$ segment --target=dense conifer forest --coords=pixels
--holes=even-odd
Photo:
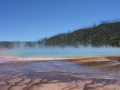
[[[34,47],[36,45],[54,46],[61,46],[59,47],[72,46],[77,47],[81,45],[87,46],[90,45],[95,47],[106,46],[120,47],[120,21],[111,21],[113,22],[108,21],[104,21],[97,25],[95,23],[92,27],[77,29],[79,30],[75,30],[71,32],[66,33],[62,33],[57,35],[52,36],[48,38],[44,38],[34,42],[29,41],[27,42],[22,42],[18,41],[14,42],[13,40],[13,42],[7,41],[1,41],[0,43],[0,47],[3,48],[3,47],[8,48],[18,47],[22,46],[29,47]]]

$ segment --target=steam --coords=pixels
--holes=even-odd
[[[15,47],[11,49],[9,49],[1,48],[0,51],[0,55],[9,56],[27,57],[70,57],[85,56],[89,56],[104,55],[113,55],[120,54],[120,48],[114,47],[98,47],[100,48],[96,47],[92,47],[90,46],[86,47],[82,46],[76,48],[72,47],[63,47],[65,48],[59,47],[51,47],[39,46],[37,45],[33,47],[28,47],[22,46],[18,48],[19,47]]]

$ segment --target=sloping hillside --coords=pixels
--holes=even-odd
[[[105,23],[107,22],[103,23],[97,26],[95,26],[91,28],[85,28],[76,30],[70,33],[59,34],[55,36],[53,36],[47,39],[46,41],[46,45],[51,46],[51,45],[54,46],[52,45],[57,46],[55,45],[60,46],[67,46],[65,45],[70,46],[68,45],[72,46],[85,45],[85,46],[90,45],[99,47],[97,46],[104,46],[102,45],[109,46],[115,46],[119,47],[120,45],[120,22],[115,22]]]

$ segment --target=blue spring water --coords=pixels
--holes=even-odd
[[[120,48],[114,47],[98,47],[100,48],[92,47],[82,47],[82,46],[77,48],[71,47],[62,48],[58,47],[33,47],[35,48],[25,47],[19,48],[7,49],[1,52],[0,55],[12,56],[25,57],[70,57],[85,56],[91,56],[106,55],[113,55],[120,54]]]

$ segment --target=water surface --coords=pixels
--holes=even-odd
[[[82,47],[82,46],[77,48],[71,47],[67,47],[63,48],[57,47],[35,47],[31,48],[27,47],[15,48],[11,49],[7,49],[0,51],[0,55],[12,56],[25,57],[70,57],[85,56],[96,56],[100,55],[98,56],[103,55],[113,55],[120,54],[120,48],[112,47],[98,47],[100,48],[94,47]]]
[[[120,76],[120,71],[119,69],[107,70],[104,68],[98,68],[91,64],[91,65],[84,64],[74,63],[74,61],[62,61],[58,60],[50,61],[42,61],[42,62],[32,60],[34,61],[29,61],[19,62],[21,61],[12,62],[0,63],[0,90],[72,90],[74,87],[74,90],[91,90],[92,87],[92,90],[100,90],[97,88],[101,88],[101,90],[119,90]],[[110,88],[111,87],[113,88]]]
[[[74,60],[73,62],[69,61],[59,61],[61,60],[57,61],[58,60],[54,61],[45,61],[41,62],[37,61],[25,62],[13,62],[1,63],[0,66],[0,73],[10,73],[8,72],[14,73],[21,72],[25,74],[29,74],[30,76],[30,73],[34,73],[32,74],[39,73],[43,73],[41,72],[48,73],[61,73],[73,75],[76,75],[82,78],[84,77],[91,78],[110,78],[108,79],[116,78],[120,78],[120,73],[119,68],[115,70],[116,69],[111,70],[107,70],[104,68],[98,68],[94,66],[90,65],[86,65],[78,64],[74,63]]]

